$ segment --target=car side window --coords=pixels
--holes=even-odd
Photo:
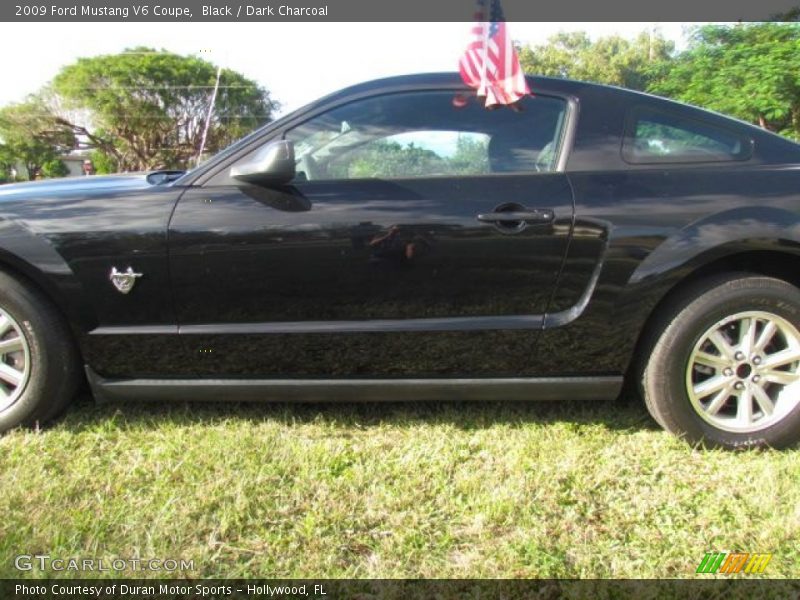
[[[434,91],[390,94],[356,101],[317,116],[287,132],[285,137],[294,142],[297,165],[296,181],[377,178],[383,179],[475,175],[517,172],[548,172],[555,169],[567,102],[557,98],[538,96],[524,99],[516,111],[509,108],[486,110],[474,95],[466,96],[449,91]]]
[[[486,174],[490,172],[488,153],[489,136],[483,133],[451,131],[422,130],[396,134],[372,140],[331,159],[328,166],[328,176],[337,179],[370,178],[393,178],[433,176]]]
[[[638,108],[634,110],[628,121],[627,131],[623,146],[623,158],[629,163],[676,163],[721,162],[747,160],[752,155],[752,140],[735,132],[699,120],[689,119],[676,115],[654,110]]]

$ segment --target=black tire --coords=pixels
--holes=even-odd
[[[730,449],[757,447],[787,448],[800,441],[800,393],[779,395],[782,388],[764,382],[775,375],[762,375],[769,360],[768,350],[780,351],[784,341],[792,337],[785,332],[800,331],[800,290],[782,280],[744,273],[712,277],[682,290],[661,313],[644,345],[646,363],[639,368],[641,389],[648,411],[663,428],[694,443]],[[708,367],[694,359],[696,350],[708,351],[721,360],[726,352],[736,355],[748,346],[737,346],[746,327],[752,322],[757,324],[753,330],[753,338],[759,338],[769,320],[759,321],[758,315],[772,316],[785,327],[761,355],[755,351],[743,359],[727,359],[720,366]],[[762,392],[755,391],[762,397],[764,388],[777,399],[772,417],[755,396],[742,404],[752,411],[750,428],[762,427],[756,430],[746,430],[736,419],[740,398],[748,397],[758,374]],[[688,391],[713,378],[729,381],[724,389],[698,400],[699,392]],[[721,331],[731,346],[715,354],[716,344],[709,341],[709,332]],[[800,368],[795,361],[784,367],[795,374]],[[746,396],[727,395],[729,389],[737,389]],[[790,396],[799,402],[784,403],[782,399]],[[719,399],[717,413],[711,407],[718,395]]]
[[[19,329],[16,333],[20,334],[27,346],[28,354],[26,362],[29,375],[20,388],[15,401],[9,406],[0,409],[0,433],[18,426],[32,426],[45,423],[60,414],[72,399],[80,381],[80,364],[71,333],[62,316],[50,302],[31,286],[22,282],[5,272],[0,271],[0,310],[13,320]],[[6,398],[10,398],[8,383],[5,383]]]

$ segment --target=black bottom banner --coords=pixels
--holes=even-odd
[[[800,600],[800,580],[778,580],[732,578],[707,580],[410,580],[324,580],[155,580],[151,579],[39,580],[0,580],[0,598],[7,600],[67,599],[71,600],[152,598],[160,600],[231,599],[258,598],[331,600],[400,600],[433,599],[437,600],[529,599],[543,600],[596,598],[613,600],[631,598],[642,600],[680,599],[685,600],[723,598],[727,599]]]

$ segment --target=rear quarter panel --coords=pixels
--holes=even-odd
[[[557,289],[548,309],[545,332],[541,338],[536,361],[541,374],[608,374],[626,371],[642,329],[660,300],[689,274],[710,262],[739,253],[767,250],[793,255],[800,253],[800,147],[788,140],[706,111],[649,96],[603,87],[588,87],[580,93],[581,116],[567,170],[575,195],[575,223],[571,242]],[[622,144],[628,112],[643,104],[739,131],[755,140],[752,158],[742,162],[646,165],[630,165],[622,159]],[[589,295],[580,312],[574,309]]]

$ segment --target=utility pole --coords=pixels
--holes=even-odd
[[[656,25],[653,23],[652,28],[648,29],[648,60],[652,63],[654,59],[654,54],[653,39],[655,35],[656,29]]]

